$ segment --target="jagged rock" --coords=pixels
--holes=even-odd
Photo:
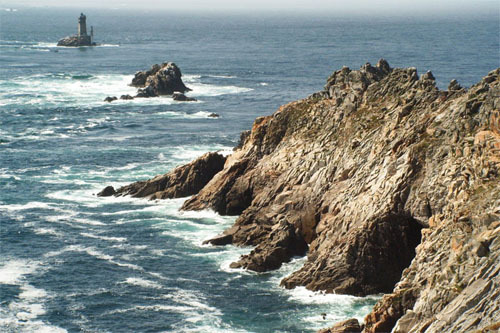
[[[257,118],[250,133],[242,137],[241,147],[228,156],[224,165],[197,194],[185,201],[182,209],[212,209],[221,214],[239,215],[233,226],[214,239],[212,243],[256,246],[253,250],[231,266],[261,271],[278,268],[285,261],[308,250],[306,262],[302,268],[282,280],[285,287],[304,286],[312,290],[359,295],[388,292],[366,318],[363,332],[464,332],[485,329],[500,321],[498,307],[500,303],[500,113],[500,68],[491,72],[477,84],[459,93],[442,92],[437,88],[432,75],[428,73],[419,78],[416,68],[391,68],[383,59],[374,66],[366,64],[356,71],[345,67],[330,76],[324,90],[312,97],[285,105],[272,115]]]
[[[454,80],[451,80],[448,86],[448,91],[457,91],[463,89],[460,85],[457,80],[453,79]]]
[[[185,95],[181,93],[174,93],[172,97],[173,97],[173,100],[178,101],[184,101],[188,102],[193,101],[198,101],[194,98],[188,97]]]
[[[136,97],[154,97],[164,95],[172,95],[176,92],[183,93],[192,90],[185,86],[181,78],[182,76],[180,69],[176,64],[171,62],[167,63],[163,63],[161,66],[157,64],[153,65],[150,70],[142,72],[137,72],[131,83],[132,86],[140,87],[140,88]]]
[[[218,153],[207,153],[194,161],[186,165],[177,168],[166,174],[157,176],[149,180],[136,182],[117,189],[114,195],[119,196],[130,195],[134,197],[146,197],[150,199],[163,199],[184,197],[198,193],[213,177],[216,174],[223,168],[226,158]]]
[[[333,327],[326,329],[321,330],[317,333],[359,333],[361,332],[361,328],[359,323],[357,319],[350,319],[343,321],[336,324]]]
[[[127,94],[128,95],[121,95],[120,98],[122,100],[131,100],[135,98],[131,96]]]
[[[264,244],[264,246],[258,245],[249,255],[245,255],[237,262],[231,263],[230,268],[246,268],[258,272],[262,272],[279,268],[283,262],[287,262],[294,256],[303,256],[307,249],[307,244],[300,233],[296,233],[295,226],[282,219],[281,222],[273,226],[269,236],[270,242]],[[216,245],[212,239],[211,243]]]
[[[107,102],[111,103],[112,102],[118,99],[116,96],[109,96],[105,98],[104,101]]]
[[[232,235],[230,234],[224,234],[217,236],[209,240],[203,241],[203,244],[222,245],[227,245],[232,243]]]
[[[97,196],[102,197],[108,197],[114,195],[116,192],[113,186],[106,186],[102,191],[97,194]]]
[[[376,65],[365,64],[358,72],[346,67],[331,74],[324,91],[311,98],[284,105],[273,116],[257,118],[250,134],[246,134],[239,149],[229,156],[225,167],[196,195],[185,202],[183,209],[213,209],[222,214],[240,214],[234,225],[224,233],[225,243],[257,246],[252,252],[233,265],[259,271],[271,269],[290,259],[291,254],[275,245],[280,236],[299,248],[304,241],[309,247],[307,263],[281,282],[286,287],[305,285],[308,289],[359,295],[394,291],[382,299],[367,320],[366,332],[390,331],[412,308],[415,312],[405,322],[421,328],[452,299],[468,280],[456,277],[450,271],[443,276],[447,264],[460,262],[450,247],[451,236],[456,234],[462,237],[452,241],[452,247],[463,251],[465,244],[477,244],[473,237],[485,222],[475,225],[472,217],[492,212],[500,203],[498,180],[500,173],[500,126],[498,108],[499,70],[490,73],[485,79],[462,94],[445,95],[437,88],[431,72],[419,77],[415,68],[391,69],[385,60]],[[485,257],[471,256],[470,274],[477,274],[481,267],[495,271],[490,260],[494,251],[489,244],[490,252]],[[282,221],[292,226],[297,237],[285,237],[277,232]],[[494,306],[485,311],[490,316],[484,325],[492,322]],[[457,331],[464,331],[464,326],[448,322]],[[497,296],[489,293],[487,298],[493,305]],[[483,303],[472,308],[478,314]],[[430,285],[439,285],[441,290],[432,289]],[[467,253],[475,253],[471,245]],[[478,255],[487,254],[480,249]]]

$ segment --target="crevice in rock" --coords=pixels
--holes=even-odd
[[[352,248],[354,250],[351,256],[348,260],[353,260],[355,269],[359,275],[364,277],[363,281],[359,281],[362,288],[366,288],[363,293],[368,294],[374,292],[381,292],[388,293],[392,291],[396,283],[400,280],[403,270],[408,267],[415,256],[416,252],[416,247],[421,243],[421,231],[422,227],[420,223],[410,215],[404,214],[391,214],[372,224],[367,230],[366,237],[360,236]]]

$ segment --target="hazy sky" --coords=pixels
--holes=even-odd
[[[500,4],[498,0],[213,0],[209,1],[197,0],[149,0],[143,1],[133,0],[13,0],[0,0],[0,7],[33,6],[75,7],[80,8],[107,8],[111,9],[120,8],[139,8],[149,10],[160,9],[210,11],[253,11],[279,10],[294,11],[310,11],[339,13],[344,12],[369,14],[370,12],[379,13],[418,13],[422,14],[429,13],[446,12],[455,13],[480,12],[498,14]]]

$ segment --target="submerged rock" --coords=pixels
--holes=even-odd
[[[185,95],[181,93],[174,93],[173,96],[173,100],[178,101],[186,101],[184,102],[198,101],[194,98],[188,97]]]
[[[215,113],[211,113],[207,116],[210,118],[219,118],[220,117],[219,114]]]
[[[104,101],[107,102],[111,103],[112,102],[117,100],[119,99],[115,96],[109,96],[105,98]]]

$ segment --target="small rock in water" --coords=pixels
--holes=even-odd
[[[194,98],[188,97],[182,93],[174,93],[172,97],[174,101],[185,101],[187,102],[192,101],[196,101],[196,99]]]
[[[111,103],[111,102],[116,100],[119,99],[115,96],[111,97],[109,96],[105,98],[104,101],[107,102]]]
[[[97,194],[97,196],[102,197],[108,197],[114,195],[116,192],[113,186],[106,186],[102,191]]]
[[[213,118],[219,118],[219,115],[216,113],[212,113],[208,115],[208,117]]]
[[[131,97],[133,96],[126,94],[128,95],[121,95],[120,99],[125,100],[131,100],[135,98],[133,97]]]

